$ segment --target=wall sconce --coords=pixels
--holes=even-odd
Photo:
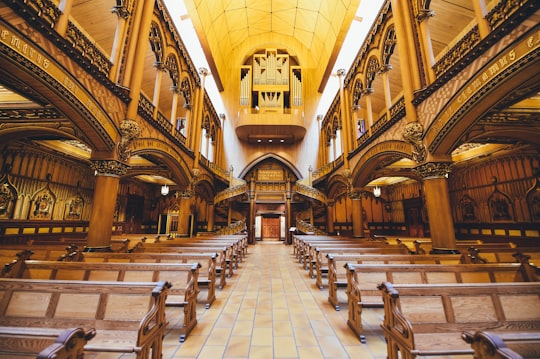
[[[164,196],[168,195],[169,191],[169,187],[165,184],[161,187],[161,194]]]
[[[379,198],[381,195],[381,188],[377,186],[375,186],[374,190],[373,188],[373,193],[376,198]]]

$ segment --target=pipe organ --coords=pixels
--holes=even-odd
[[[284,113],[295,107],[299,107],[303,105],[302,96],[302,83],[301,68],[295,64],[288,54],[276,49],[266,49],[261,53],[255,53],[248,61],[249,63],[241,67],[240,82],[240,106],[245,107],[250,107],[261,112],[279,112]]]

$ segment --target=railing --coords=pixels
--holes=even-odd
[[[217,233],[215,234],[222,235],[230,235],[239,233],[246,229],[246,225],[245,218],[241,220],[236,222],[227,227],[224,227],[215,232]]]
[[[297,193],[316,200],[324,204],[328,203],[327,202],[327,198],[325,194],[315,188],[299,182],[297,182],[296,185],[295,191]]]
[[[302,220],[298,218],[296,218],[296,227],[300,232],[318,235],[327,235],[327,233],[314,226],[313,225]]]
[[[236,186],[230,187],[216,194],[214,198],[214,204],[216,204],[224,201],[231,198],[247,193],[248,189],[248,187],[246,183],[241,184]]]

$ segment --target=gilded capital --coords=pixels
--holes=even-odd
[[[446,178],[451,171],[451,163],[447,162],[429,162],[418,166],[414,170],[417,175],[424,179],[429,178]]]
[[[96,175],[109,176],[114,177],[118,177],[122,176],[126,174],[129,168],[129,166],[119,161],[115,160],[96,160],[91,163],[91,167],[95,172]]]

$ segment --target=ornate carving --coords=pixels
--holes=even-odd
[[[407,141],[412,144],[413,148],[412,155],[413,153],[413,158],[417,163],[421,163],[425,160],[426,156],[426,150],[425,146],[422,141],[423,131],[424,133],[423,126],[418,122],[411,122],[406,125],[403,135],[403,138]]]
[[[362,95],[363,89],[363,85],[361,80],[357,79],[354,84],[353,95],[353,109],[360,109],[360,100]]]
[[[0,219],[9,219],[12,217],[13,209],[14,209],[17,197],[17,190],[9,180],[8,175],[11,170],[11,165],[6,165],[4,173],[0,179]]]
[[[445,162],[429,162],[416,167],[414,170],[418,176],[424,179],[427,178],[441,178],[446,177],[451,171],[451,163]]]
[[[69,202],[68,206],[68,210],[66,214],[65,215],[65,219],[68,220],[80,220],[82,216],[82,212],[84,207],[84,198],[79,194],[78,194],[72,198]]]
[[[96,175],[110,176],[115,177],[119,177],[126,174],[129,168],[129,166],[119,161],[113,160],[96,160],[91,163],[91,167],[95,172]]]
[[[84,58],[91,64],[97,67],[98,71],[107,77],[112,67],[112,63],[105,54],[103,54],[99,48],[80,30],[73,23],[69,22],[66,34],[66,38],[69,42],[80,54]]]
[[[418,22],[422,22],[430,18],[435,16],[435,12],[433,10],[427,9],[421,9],[418,11],[418,15],[417,13],[416,18]]]
[[[47,220],[52,219],[52,215],[53,211],[56,201],[56,197],[49,187],[49,183],[52,178],[52,174],[47,174],[46,178],[47,182],[46,186],[44,187],[36,193],[34,195],[31,201],[32,205],[31,206],[30,219],[39,220]]]
[[[127,161],[131,155],[130,144],[132,141],[140,135],[140,130],[139,126],[137,122],[133,120],[125,119],[120,125],[121,139],[117,146],[117,151],[119,158],[123,161]]]
[[[352,200],[361,200],[363,193],[361,191],[357,191],[353,190],[347,193],[347,196]]]
[[[190,84],[187,78],[184,78],[181,83],[181,92],[184,98],[185,102],[184,106],[187,110],[191,108],[192,97]]]
[[[116,14],[119,18],[121,18],[125,20],[129,18],[130,13],[125,3],[125,0],[116,0],[117,4],[116,5],[112,7],[111,12],[112,13]]]

